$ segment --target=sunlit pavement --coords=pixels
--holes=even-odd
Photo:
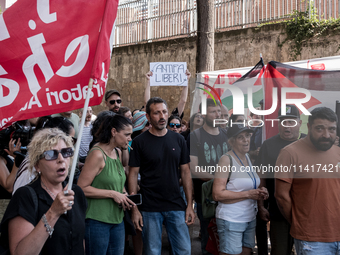
[[[194,255],[200,255],[201,253],[201,245],[199,235],[200,226],[198,218],[196,218],[195,223],[189,227],[189,232],[191,239],[191,254]],[[170,247],[167,236],[166,231],[164,226],[163,225],[162,244],[162,255],[171,255],[170,251]],[[129,246],[126,250],[125,255],[134,255],[133,251],[131,238],[130,237]],[[256,246],[254,250],[254,255],[257,255],[257,251]],[[267,254],[270,255],[270,252]]]

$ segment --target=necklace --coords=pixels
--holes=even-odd
[[[45,182],[41,181],[42,184],[45,189],[48,193],[53,199],[53,200],[57,197],[52,193],[54,192],[50,191],[44,183]]]

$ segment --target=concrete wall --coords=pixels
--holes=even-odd
[[[146,79],[144,75],[149,71],[149,62],[174,61],[187,62],[188,68],[192,74],[190,85],[189,96],[195,85],[196,54],[197,49],[196,44],[196,37],[189,37],[172,40],[114,48],[111,62],[111,66],[107,88],[110,89],[115,88],[121,92],[124,105],[132,109],[139,108],[143,105],[144,89]],[[261,52],[265,63],[273,60],[281,62],[294,61],[290,55],[291,49],[289,43],[284,44],[282,48],[277,45],[285,39],[284,29],[284,25],[280,24],[274,24],[261,27],[258,29],[252,28],[223,32],[215,34],[215,70],[252,66],[258,62]],[[340,34],[334,34],[323,37],[316,38],[307,43],[303,49],[301,55],[298,60],[339,55],[338,49],[340,38]],[[159,96],[165,99],[168,103],[170,109],[176,107],[181,92],[181,88],[175,87],[151,87],[151,96]],[[185,112],[185,119],[189,118],[190,103],[188,99]],[[94,108],[96,113],[106,108],[103,102],[101,105]]]
[[[0,7],[2,12],[5,11],[6,4],[6,0],[0,0]]]
[[[187,66],[193,75],[190,81],[190,86],[194,86],[195,80],[196,58],[196,37],[195,37],[151,43],[115,48],[113,51],[107,89],[114,88],[121,92],[124,107],[127,106],[132,110],[144,106],[144,94],[146,82],[145,74],[149,71],[149,62],[187,62]],[[162,97],[167,101],[168,105],[171,110],[177,106],[182,89],[182,87],[151,87],[151,97],[158,96]],[[105,109],[104,101],[100,106],[94,107],[95,112]],[[186,106],[185,116],[189,116],[189,102]]]

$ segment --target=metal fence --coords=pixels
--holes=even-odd
[[[118,9],[116,22],[115,37],[114,45],[128,44],[176,36],[183,35],[190,35],[195,33],[197,29],[196,4],[195,0],[126,0],[120,2]]]
[[[161,39],[168,39],[183,36],[189,36],[196,35],[197,27],[197,15],[196,0],[121,0],[118,8],[118,12],[116,21],[114,47],[122,45],[153,41]],[[297,0],[215,0],[215,31],[229,30],[244,27],[254,26],[266,22],[284,19],[295,10],[302,11],[307,11],[309,3],[307,1]],[[315,0],[313,3],[319,17],[324,19],[335,18],[339,18],[339,0]]]

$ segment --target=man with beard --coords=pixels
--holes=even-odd
[[[188,138],[188,142],[190,145],[190,161],[191,159],[190,167],[193,177],[195,200],[197,204],[197,214],[200,221],[201,229],[201,249],[203,254],[209,254],[206,249],[209,236],[208,231],[208,226],[211,219],[205,219],[202,214],[202,184],[212,178],[213,173],[205,172],[204,169],[206,169],[210,166],[216,166],[221,156],[227,152],[228,148],[227,144],[228,140],[226,133],[226,129],[223,129],[214,125],[214,119],[221,119],[221,106],[217,101],[216,103],[211,99],[207,99],[207,108],[205,118],[205,122],[202,127],[192,132]],[[198,172],[196,166],[200,166],[201,171]]]
[[[105,103],[107,107],[109,110],[115,112],[113,113],[118,113],[120,107],[122,102],[121,96],[119,92],[117,90],[114,89],[106,91],[105,96]]]
[[[281,150],[276,165],[282,169],[285,167],[292,170],[286,172],[282,171],[275,173],[276,181],[275,195],[279,209],[283,215],[291,225],[290,233],[294,239],[297,254],[304,254],[308,255],[321,254],[339,254],[340,230],[340,219],[339,215],[340,207],[340,180],[338,175],[340,164],[340,148],[333,145],[336,137],[337,123],[337,116],[331,109],[324,107],[314,108],[308,120],[308,136],[287,146]]]
[[[274,172],[269,173],[267,172],[262,176],[260,187],[267,187],[269,194],[268,205],[264,205],[264,201],[258,201],[258,207],[259,211],[257,225],[257,241],[258,247],[261,239],[263,243],[263,247],[266,247],[263,253],[257,252],[260,254],[268,254],[267,243],[267,227],[266,223],[270,220],[270,229],[271,251],[271,255],[290,255],[293,247],[293,239],[290,234],[290,225],[286,219],[282,215],[278,207],[274,196],[275,186]],[[300,134],[299,132],[302,122],[298,108],[293,105],[286,105],[286,113],[284,116],[280,108],[278,115],[279,123],[279,133],[276,135],[264,141],[259,151],[259,154],[255,162],[255,166],[275,167],[276,161],[282,148],[306,136],[305,134]],[[263,222],[266,222],[262,228]]]
[[[167,129],[168,111],[166,102],[162,98],[155,97],[148,100],[146,107],[146,116],[151,126],[151,128],[138,136],[133,140],[129,163],[130,169],[128,179],[128,183],[130,194],[137,194],[137,177],[139,171],[141,176],[140,191],[142,195],[142,203],[139,208],[135,207],[132,210],[132,220],[137,230],[142,231],[142,235],[145,254],[151,255],[153,254],[157,255],[161,254],[162,238],[162,227],[163,221],[166,228],[171,247],[174,254],[191,254],[191,245],[189,233],[187,225],[194,224],[195,216],[192,206],[192,183],[189,165],[190,158],[184,138],[179,134],[171,131]],[[181,177],[183,186],[188,204],[187,207],[181,195],[179,181]]]

